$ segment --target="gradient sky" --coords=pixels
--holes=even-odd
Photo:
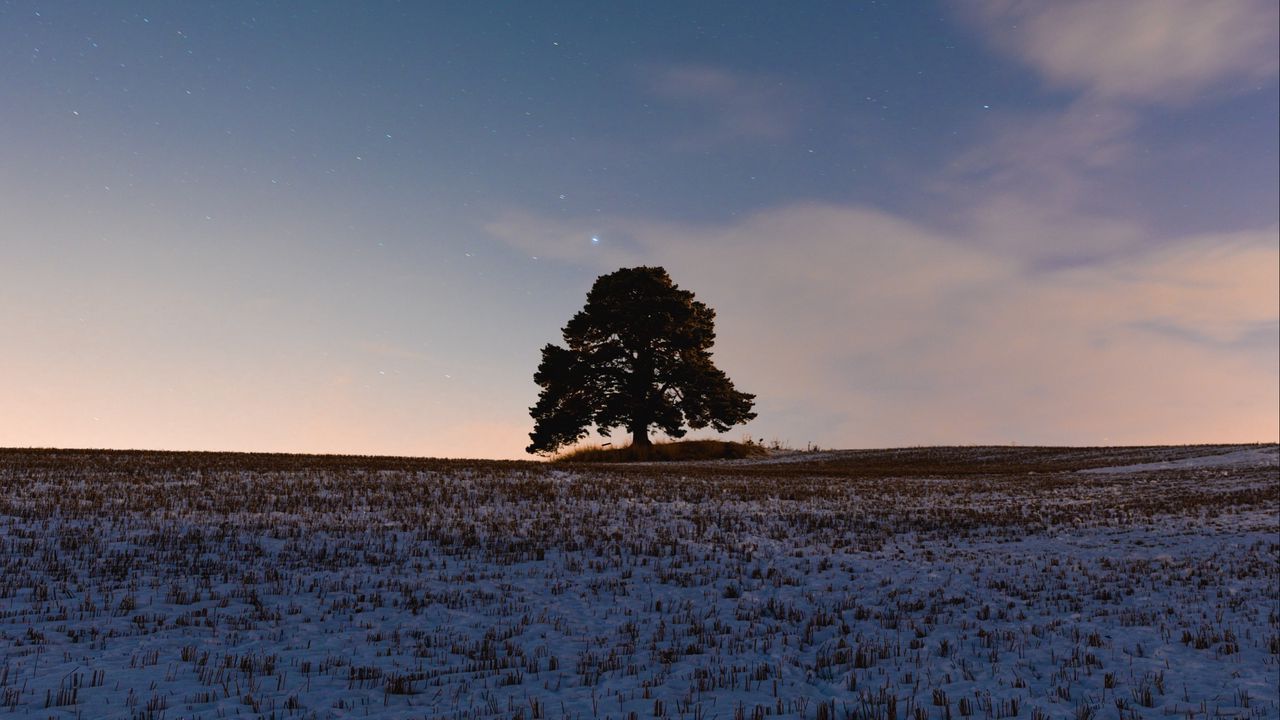
[[[718,312],[715,359],[743,391],[756,393],[759,419],[726,435],[835,447],[986,443],[1096,444],[1277,441],[1280,404],[1280,169],[1277,10],[1275,0],[1201,0],[759,3],[25,2],[0,3],[0,446],[110,447],[523,457],[540,346],[555,340],[596,276],[626,265],[658,264]]]

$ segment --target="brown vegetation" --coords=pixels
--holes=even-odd
[[[555,457],[552,461],[558,463],[618,463],[641,462],[668,462],[759,458],[768,456],[768,451],[756,444],[710,440],[689,440],[653,443],[649,445],[628,445],[617,447],[594,445],[577,447]]]

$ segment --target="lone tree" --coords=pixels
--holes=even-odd
[[[530,411],[535,423],[527,453],[551,453],[584,437],[593,423],[601,435],[608,437],[612,428],[623,427],[631,433],[633,446],[650,447],[649,429],[655,426],[673,438],[686,434],[682,426],[698,429],[710,426],[721,432],[757,417],[752,410],[754,395],[737,391],[729,378],[712,363],[710,349],[714,341],[714,310],[694,299],[693,293],[678,288],[662,267],[624,268],[597,278],[587,296],[586,305],[562,329],[567,348],[546,344],[534,380],[542,389],[537,403]]]

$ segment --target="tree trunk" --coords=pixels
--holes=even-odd
[[[654,412],[650,406],[655,362],[652,349],[645,347],[636,353],[630,381],[630,400],[632,404],[632,411],[630,421],[630,429],[632,433],[632,446],[642,448],[653,447],[647,432]]]
[[[637,427],[632,429],[632,445],[635,447],[643,447],[645,448],[652,447],[652,443],[648,436],[647,428],[643,427]]]

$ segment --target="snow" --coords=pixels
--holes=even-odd
[[[855,472],[813,477],[803,463],[695,464],[623,470],[571,471],[532,464],[423,462],[388,468],[319,459],[180,458],[103,453],[58,456],[0,450],[0,713],[17,717],[342,717],[706,719],[717,718],[1049,718],[1280,717],[1280,498],[1275,447],[1178,452],[1168,463],[1131,463],[1088,474],[1071,469],[1027,475],[1019,464],[1035,450],[931,450],[943,459],[1009,463],[1009,472],[858,477]],[[817,459],[818,464],[861,457],[837,453]]]
[[[1166,470],[1177,470],[1241,466],[1280,467],[1280,446],[1262,446],[1224,453],[1191,457],[1173,460],[1088,469],[1080,471],[1086,473],[1137,473]]]

